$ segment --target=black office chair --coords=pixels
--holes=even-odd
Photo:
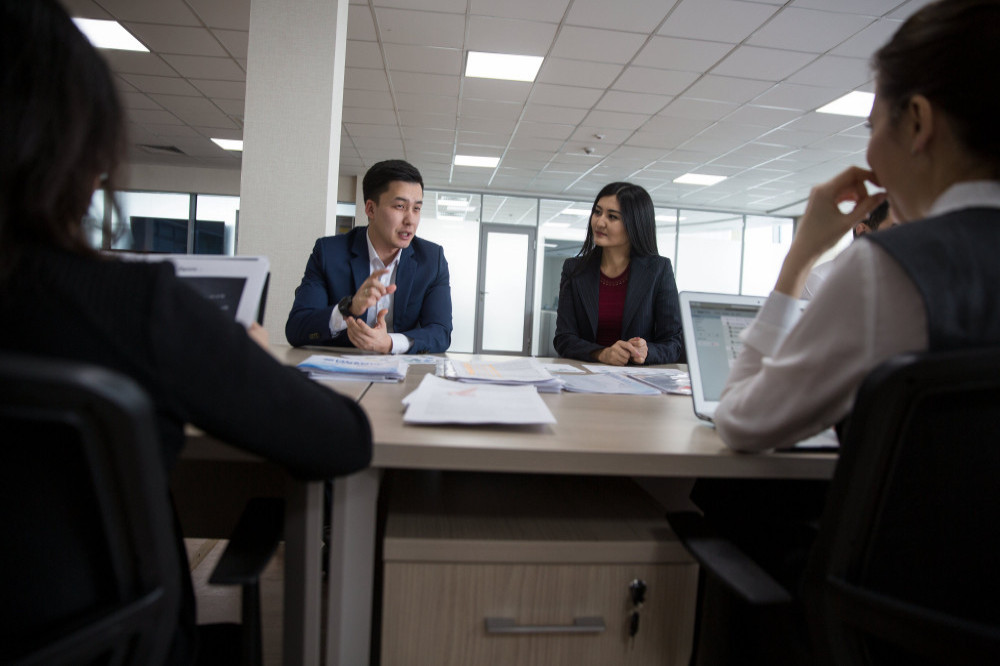
[[[813,663],[838,664],[1000,664],[1000,366],[1000,349],[899,355],[876,368],[862,384],[844,437],[841,453],[801,590],[785,590],[716,534],[697,514],[673,514],[668,516],[677,533],[709,573],[762,609],[793,608],[799,599],[808,623]],[[788,638],[774,634],[775,643]]]
[[[64,361],[5,353],[0,354],[0,526],[5,538],[0,550],[0,662],[22,664],[161,664],[168,653],[177,627],[183,572],[174,535],[174,524],[151,403],[141,388],[130,379],[101,368]],[[243,604],[255,603],[256,579],[281,539],[282,501],[263,500],[252,507],[267,515],[263,523],[244,518],[216,571],[226,583],[251,583]],[[260,663],[259,611],[245,610],[244,644],[230,643],[229,652]]]

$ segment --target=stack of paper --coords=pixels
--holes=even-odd
[[[560,392],[563,383],[561,379],[555,377],[533,358],[523,358],[502,362],[465,362],[453,361],[455,376],[459,381],[471,383],[485,383],[497,385],[524,386],[532,386],[542,392]]]
[[[690,374],[684,371],[675,369],[658,367],[596,365],[586,364],[585,368],[594,373],[623,375],[653,387],[664,393],[686,395],[691,395]]]
[[[297,365],[302,369],[308,371],[310,378],[317,379],[357,380],[375,382],[400,382],[405,376],[408,365],[394,356],[372,356],[356,355],[334,356],[313,355]]]
[[[590,374],[570,375],[563,378],[564,389],[569,392],[592,393],[637,395],[661,395],[660,390],[656,388],[632,379],[622,374],[602,373]]]
[[[534,387],[529,385],[516,386],[458,383],[427,374],[417,389],[403,399],[406,410],[403,422],[414,424],[439,424],[446,423],[469,424],[551,424],[557,421]]]

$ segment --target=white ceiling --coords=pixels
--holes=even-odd
[[[868,133],[862,119],[814,113],[816,108],[852,90],[874,91],[867,59],[924,0],[367,0],[350,0],[340,168],[342,175],[359,175],[380,159],[403,157],[419,167],[429,188],[556,196],[587,201],[607,182],[626,179],[646,187],[658,205],[768,213],[800,213],[810,188],[851,164],[863,164]],[[250,0],[61,0],[73,16],[117,19],[150,49],[151,53],[105,52],[118,80],[128,113],[133,162],[240,169],[240,155],[218,149],[208,138],[242,138]],[[534,83],[465,78],[462,72],[469,49],[546,57]],[[501,157],[496,169],[451,166],[455,153]],[[712,187],[673,184],[673,178],[690,171],[729,177]],[[180,150],[179,155],[148,146]]]

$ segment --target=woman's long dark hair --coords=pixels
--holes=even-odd
[[[98,180],[113,192],[113,179],[125,146],[122,109],[107,65],[55,0],[0,0],[0,207],[0,280],[12,272],[25,246],[30,244],[52,246],[82,253],[91,253],[82,224]]]
[[[655,210],[650,196],[646,190],[640,186],[625,182],[615,182],[604,186],[595,198],[591,215],[599,200],[607,196],[613,195],[617,197],[624,227],[630,246],[630,257],[659,255],[655,231]],[[586,259],[600,260],[602,249],[594,244],[593,230],[588,220],[587,235],[580,251],[577,256]],[[583,261],[581,267],[591,262]]]

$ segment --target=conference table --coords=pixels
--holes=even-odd
[[[707,477],[815,479],[831,478],[836,462],[836,454],[811,452],[740,454],[727,449],[713,429],[694,416],[690,396],[675,395],[650,396],[562,393],[540,394],[558,422],[549,425],[509,426],[405,425],[401,399],[417,387],[432,365],[412,365],[402,383],[373,383],[359,399],[373,426],[374,452],[371,468],[334,482],[330,571],[327,581],[328,600],[326,665],[351,666],[369,663],[376,540],[376,515],[381,472],[390,469],[410,469],[669,478]],[[476,360],[505,361],[512,357],[447,353],[451,361]],[[563,359],[538,359],[543,363],[580,364]]]
[[[558,422],[547,425],[416,426],[404,424],[402,400],[435,365],[413,364],[402,383],[323,380],[322,384],[358,401],[372,422],[374,449],[371,467],[333,482],[326,618],[322,614],[323,577],[320,559],[323,527],[324,483],[285,478],[282,486],[286,499],[283,664],[358,666],[369,662],[376,555],[377,506],[382,470],[397,469],[613,476],[678,479],[704,477],[819,479],[832,477],[837,455],[811,452],[740,454],[726,448],[714,430],[694,416],[690,396],[662,395],[651,396],[562,393],[540,394]],[[190,428],[183,460],[276,466]],[[339,354],[350,350],[272,346],[272,352],[279,361],[293,366],[312,354]],[[452,361],[479,360],[502,362],[513,357],[449,353],[442,356]],[[321,621],[326,623],[326,653],[321,655]],[[573,360],[541,358],[539,362],[581,365]]]

